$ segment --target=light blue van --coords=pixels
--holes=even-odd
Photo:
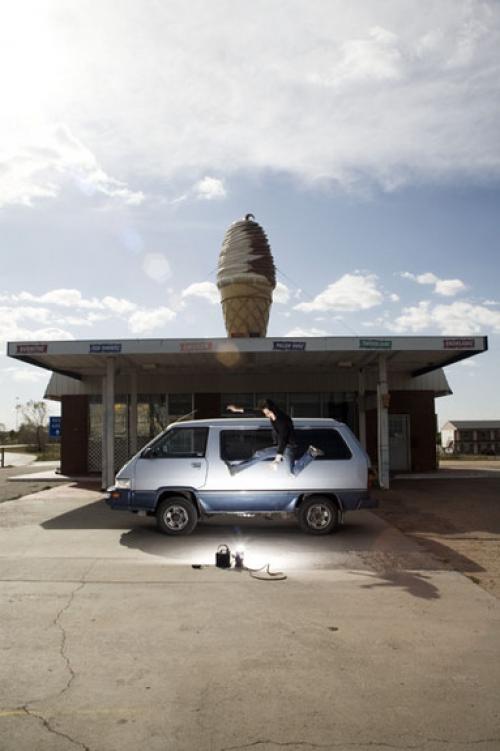
[[[267,419],[228,418],[211,420],[193,420],[172,424],[124,465],[117,475],[114,486],[108,489],[107,501],[111,508],[155,516],[160,530],[168,535],[185,535],[192,532],[200,520],[215,514],[266,515],[278,512],[295,514],[302,529],[310,534],[326,534],[335,530],[342,521],[345,512],[377,507],[377,502],[370,494],[370,458],[346,424],[330,419],[293,419],[299,456],[311,445],[321,449],[322,454],[309,463],[300,474],[292,475],[284,462],[276,467],[271,461],[260,461],[233,475],[230,468],[272,444],[272,432]]]

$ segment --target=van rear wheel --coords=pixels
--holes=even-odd
[[[339,515],[338,508],[334,501],[327,497],[318,495],[305,500],[300,507],[298,513],[298,519],[302,530],[310,534],[319,535],[325,535],[330,533],[339,527]]]
[[[193,531],[197,523],[197,515],[196,510],[192,502],[182,497],[178,497],[172,496],[161,501],[158,505],[156,512],[156,518],[158,529],[162,532],[169,535],[188,535]]]

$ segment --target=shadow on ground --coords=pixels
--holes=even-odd
[[[488,568],[500,543],[500,478],[490,476],[486,478],[442,480],[394,480],[391,490],[378,493],[379,507],[374,513],[388,523],[398,529],[424,549],[430,552],[443,566],[467,575],[476,583],[482,583],[484,577],[475,575],[489,574],[483,563],[488,560]]]

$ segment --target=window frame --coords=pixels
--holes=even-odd
[[[143,452],[141,458],[164,459],[198,459],[206,457],[209,429],[208,427],[176,426],[159,435]],[[160,445],[170,436],[175,433],[187,432],[187,430],[204,434],[203,448],[203,452],[190,452],[166,454],[155,453],[155,449],[158,451]]]

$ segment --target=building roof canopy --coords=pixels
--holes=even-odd
[[[104,375],[108,357],[116,357],[117,365],[123,372],[136,370],[144,372],[192,372],[194,368],[213,373],[221,372],[248,373],[257,371],[274,372],[290,368],[298,372],[331,372],[334,368],[358,370],[377,366],[378,356],[385,353],[389,370],[416,376],[428,373],[487,350],[487,337],[481,336],[469,337],[443,336],[409,337],[371,336],[367,337],[339,337],[175,339],[131,339],[60,341],[29,341],[8,343],[7,354],[11,357],[77,379]]]

